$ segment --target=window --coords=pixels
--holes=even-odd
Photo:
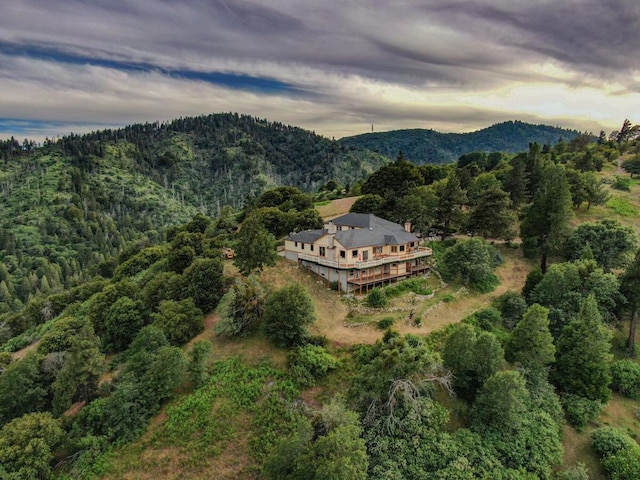
[[[404,252],[405,250],[405,245],[401,245],[400,248],[400,252]]]
[[[358,256],[358,250],[352,250],[352,258],[357,258]]]
[[[314,246],[312,243],[310,246],[310,250],[313,251],[314,251]]]
[[[410,245],[411,249],[412,248],[415,246],[415,242],[411,242]]]
[[[391,252],[393,253],[397,253],[398,249],[399,248],[395,245],[391,246]]]
[[[325,247],[321,246],[319,248],[319,255],[323,257],[327,255],[326,254]]]
[[[381,246],[377,246],[379,247],[376,247],[376,253],[377,255],[381,255],[383,250]]]
[[[346,258],[346,251],[342,250],[340,250],[340,257],[342,258]]]
[[[304,250],[305,248],[305,244],[303,243],[301,243],[301,249]]]
[[[295,247],[298,247],[298,243],[297,240],[295,243]]]

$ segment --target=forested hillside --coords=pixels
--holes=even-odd
[[[402,223],[408,220],[434,253],[429,273],[375,288],[365,295],[342,295],[327,281],[277,255],[277,243],[291,231],[320,228],[323,222],[313,204],[317,196],[290,185],[269,188],[245,202],[240,212],[228,207],[208,216],[196,210],[200,197],[178,187],[188,184],[187,159],[161,171],[185,174],[157,183],[158,170],[139,158],[137,143],[118,137],[108,141],[72,136],[34,153],[11,142],[3,176],[5,211],[19,221],[5,220],[15,251],[2,250],[4,312],[0,312],[0,478],[11,480],[156,478],[225,479],[371,479],[638,480],[640,476],[640,371],[637,323],[640,310],[640,179],[640,137],[628,124],[630,133],[592,141],[584,136],[546,148],[534,143],[518,154],[470,152],[449,165],[417,165],[401,157],[384,164],[351,189],[363,193],[350,208]],[[317,181],[335,197],[344,191],[332,177]],[[146,126],[153,133],[166,127]]]
[[[0,313],[19,309],[31,296],[76,285],[97,271],[108,271],[110,259],[133,241],[148,243],[159,239],[166,228],[186,221],[198,211],[214,216],[226,205],[238,210],[266,189],[285,184],[311,192],[331,179],[345,186],[360,180],[387,161],[383,156],[345,147],[302,129],[238,114],[218,114],[179,119],[169,123],[139,124],[116,130],[106,130],[81,136],[72,134],[38,148],[34,142],[13,140],[0,143],[0,257]]]
[[[475,151],[516,153],[528,149],[528,145],[535,142],[541,145],[554,145],[560,140],[568,142],[580,134],[580,132],[546,125],[535,125],[517,121],[503,122],[471,133],[440,133],[433,130],[421,129],[398,130],[389,132],[369,133],[340,139],[340,144],[375,151],[394,160],[400,150],[407,159],[418,164],[437,164],[453,162],[460,156]]]

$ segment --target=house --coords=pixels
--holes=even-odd
[[[388,283],[413,275],[425,272],[428,268],[428,257],[432,255],[431,248],[419,247],[419,238],[410,231],[411,224],[400,225],[369,214],[349,213],[327,222],[322,229],[304,231],[290,235],[285,239],[284,254],[287,259],[296,261],[303,267],[324,278],[330,283],[336,282],[340,291],[362,293],[377,285]]]

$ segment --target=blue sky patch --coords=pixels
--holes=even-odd
[[[169,69],[142,62],[130,62],[111,59],[102,59],[79,54],[74,54],[57,49],[35,45],[26,45],[0,41],[0,52],[6,55],[25,57],[65,64],[78,65],[90,65],[128,72],[156,72],[173,78],[200,81],[235,89],[255,91],[264,93],[299,92],[298,88],[291,84],[267,77],[258,77],[240,74],[211,71],[203,71],[183,69]]]

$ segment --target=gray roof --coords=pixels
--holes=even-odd
[[[346,230],[338,231],[335,237],[338,242],[346,248],[351,249],[369,246],[400,245],[418,241],[418,239],[414,234],[406,232],[402,229],[393,231],[372,227],[350,230]]]
[[[355,229],[346,229],[337,231],[335,235],[336,241],[346,248],[351,249],[369,246],[400,245],[420,241],[414,234],[406,232],[402,226],[375,216],[371,214],[350,213],[332,220],[336,226],[349,227],[355,227]],[[286,240],[308,243],[312,243],[328,233],[327,229],[307,230],[289,236]]]
[[[403,226],[378,217],[372,214],[354,213],[349,213],[333,219],[332,222],[338,226],[348,226],[352,227],[379,230],[385,229],[391,231],[404,231]]]
[[[313,243],[327,233],[327,229],[319,229],[317,230],[307,230],[296,233],[291,235],[286,238],[286,240],[296,241],[304,243]]]

